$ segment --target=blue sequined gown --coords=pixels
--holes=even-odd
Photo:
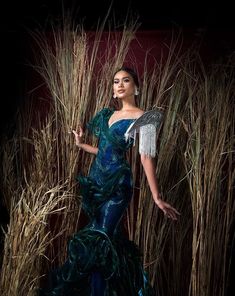
[[[83,209],[89,218],[89,222],[87,226],[78,232],[74,234],[68,243],[68,258],[63,266],[54,271],[50,281],[50,288],[41,295],[91,296],[132,296],[153,295],[152,289],[148,282],[146,273],[144,272],[139,251],[135,244],[123,236],[119,229],[119,223],[131,199],[133,187],[131,170],[125,156],[126,152],[132,145],[132,141],[125,142],[124,134],[134,119],[122,119],[115,122],[109,127],[108,122],[114,111],[104,107],[87,125],[89,131],[99,138],[98,152],[87,177],[81,176],[78,177],[83,201]]]

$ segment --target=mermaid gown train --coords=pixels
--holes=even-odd
[[[124,134],[134,119],[122,119],[115,122],[109,127],[108,121],[114,111],[104,107],[87,125],[89,131],[99,138],[98,152],[87,177],[81,176],[78,177],[81,190],[83,209],[89,218],[89,222],[87,226],[78,232],[74,234],[68,243],[68,258],[64,265],[53,272],[50,279],[50,286],[46,290],[41,290],[40,295],[89,296],[114,296],[125,295],[134,296],[153,295],[153,291],[148,281],[141,262],[141,256],[135,244],[123,236],[119,229],[119,223],[132,197],[132,174],[128,163],[125,157],[126,152],[133,144],[133,140],[125,141]]]

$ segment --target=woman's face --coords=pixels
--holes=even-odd
[[[113,89],[114,95],[118,98],[123,98],[127,97],[134,96],[136,87],[134,81],[132,77],[128,72],[124,71],[120,71],[115,74],[113,82]]]

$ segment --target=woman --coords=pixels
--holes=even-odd
[[[106,108],[102,109],[88,124],[88,128],[99,140],[98,147],[94,147],[83,142],[83,131],[81,126],[78,131],[73,130],[76,144],[82,150],[97,155],[91,167],[88,177],[79,176],[79,180],[83,202],[83,208],[90,220],[89,224],[73,236],[68,245],[68,260],[55,275],[56,282],[51,290],[47,295],[90,295],[94,296],[143,295],[153,295],[153,291],[149,284],[141,263],[139,252],[134,243],[126,239],[120,232],[119,223],[131,199],[133,191],[132,176],[130,167],[125,158],[126,151],[133,145],[133,140],[126,141],[124,136],[127,129],[145,112],[136,106],[135,99],[138,94],[139,83],[136,73],[131,69],[123,67],[114,74],[113,85],[113,97],[121,101],[122,108],[116,111]],[[161,199],[155,174],[154,159],[141,153],[141,160],[154,201],[167,217],[176,220],[179,214],[177,210]]]

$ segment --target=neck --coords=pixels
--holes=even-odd
[[[134,98],[132,99],[134,100],[128,101],[123,100],[122,102],[122,106],[121,110],[124,111],[136,108],[136,106]]]

